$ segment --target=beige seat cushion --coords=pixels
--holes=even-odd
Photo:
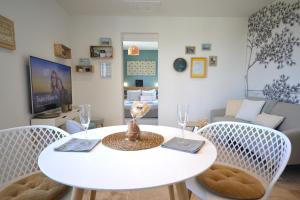
[[[40,172],[33,174],[19,180],[11,184],[0,190],[0,194],[1,200],[57,200],[61,197],[68,191],[69,187],[58,183],[51,180],[44,175]]]
[[[281,124],[284,119],[284,117],[276,115],[273,115],[265,113],[260,113],[262,114],[257,115],[255,122],[257,124],[267,127],[275,129],[276,128]]]
[[[230,116],[235,117],[236,115],[239,111],[242,104],[243,100],[239,99],[231,99],[233,100],[228,100],[226,107],[225,114],[225,116]]]
[[[215,164],[209,169],[201,175],[197,177],[197,180],[205,186],[211,191],[217,193],[219,196],[241,200],[254,200],[263,197],[265,190],[263,186],[259,180],[243,171],[235,168],[229,167],[223,165]]]

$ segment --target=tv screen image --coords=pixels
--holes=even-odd
[[[53,109],[57,108],[64,104],[72,104],[72,94],[71,71],[71,67],[61,64],[30,56],[29,60],[31,83],[31,91],[32,109],[32,113],[36,114]]]

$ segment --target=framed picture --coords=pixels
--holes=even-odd
[[[206,43],[202,44],[202,50],[205,51],[210,51],[211,49],[211,44],[209,43]]]
[[[195,54],[196,51],[196,47],[194,46],[186,46],[185,49],[185,54]]]
[[[16,48],[15,40],[14,23],[13,21],[7,18],[0,15],[0,47],[12,50],[15,50]]]
[[[113,48],[110,46],[90,46],[90,57],[95,58],[101,58],[106,59],[113,58]]]
[[[194,78],[206,78],[207,76],[207,59],[204,57],[193,57],[195,58],[191,58],[191,77]]]
[[[80,58],[79,61],[80,65],[83,65],[88,66],[86,65],[91,65],[91,63],[90,58]]]
[[[111,67],[111,63],[109,62],[101,62],[100,65],[100,74],[101,78],[108,79],[106,78],[111,78],[111,74],[112,72]]]
[[[100,45],[103,46],[112,46],[112,39],[110,38],[105,37],[101,37],[100,40]]]
[[[217,56],[209,56],[209,66],[214,67],[218,66],[217,65]]]

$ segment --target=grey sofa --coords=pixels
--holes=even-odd
[[[261,113],[262,112],[275,115],[284,116],[285,118],[283,122],[279,125],[280,126],[276,129],[286,134],[290,140],[292,146],[292,150],[289,162],[288,164],[291,165],[300,164],[300,104],[293,104],[280,102],[270,101],[266,101],[266,103],[262,109]],[[225,116],[225,108],[220,109],[215,109],[211,111],[211,115],[210,122],[227,121],[235,121],[237,122],[252,123],[247,121],[233,117],[229,116]]]

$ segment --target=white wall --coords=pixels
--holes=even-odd
[[[54,58],[53,47],[54,42],[60,42],[69,45],[68,32],[69,17],[63,9],[59,7],[55,0],[0,0],[0,14],[14,21],[15,25],[16,45],[17,50],[12,51],[0,48],[0,89],[1,93],[0,114],[0,129],[5,128],[29,124],[31,115],[30,114],[29,87],[27,72],[27,59],[29,55],[32,55],[62,63],[71,63],[68,61]]]
[[[209,111],[213,108],[224,107],[227,100],[231,98],[243,98],[245,85],[244,81],[245,67],[247,20],[246,18],[177,18],[155,17],[111,17],[89,16],[73,16],[70,30],[71,42],[73,50],[73,65],[77,64],[80,57],[89,57],[89,46],[99,44],[99,37],[111,37],[113,41],[114,53],[114,58],[112,61],[112,78],[107,80],[100,78],[99,69],[99,59],[91,59],[96,66],[94,74],[85,74],[73,73],[73,98],[75,104],[87,103],[91,103],[93,108],[93,117],[103,117],[106,125],[118,124],[123,122],[122,90],[123,78],[121,39],[121,32],[150,32],[159,34],[159,68],[158,72],[159,82],[159,123],[162,125],[176,125],[176,107],[177,103],[190,103],[190,118],[193,119],[205,118],[209,116]],[[218,67],[208,67],[208,77],[205,79],[190,79],[190,66],[184,73],[179,73],[174,70],[172,65],[174,60],[178,57],[185,57],[190,65],[190,57],[184,54],[186,45],[194,45],[197,47],[196,56],[205,56],[214,55],[218,56]],[[208,52],[204,52],[200,51],[201,43],[212,43],[212,51]]]

